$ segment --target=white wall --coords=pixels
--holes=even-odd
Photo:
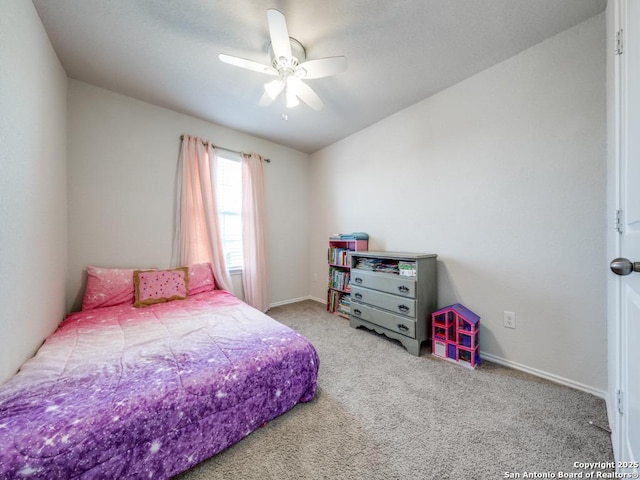
[[[605,254],[605,19],[603,13],[473,77],[312,155],[310,274],[319,273],[319,280],[311,283],[311,295],[322,300],[326,294],[326,241],[332,232],[367,231],[370,235],[370,249],[435,253],[439,255],[439,307],[460,301],[482,317],[481,351],[488,356],[602,395],[607,386]],[[517,329],[503,328],[504,310],[517,312]]]
[[[21,0],[3,0],[0,18],[0,273],[0,382],[5,381],[34,353],[45,337],[55,329],[65,313],[65,288],[67,268],[66,125],[66,98],[67,78],[52,48],[32,3]]]
[[[266,213],[270,302],[277,303],[308,296],[308,155],[249,135],[152,105],[74,80],[69,81],[69,224],[70,246],[68,307],[79,309],[84,285],[84,270],[88,264],[107,267],[170,266],[173,235],[174,188],[181,133],[197,136],[229,149],[258,153],[272,160],[266,167]]]

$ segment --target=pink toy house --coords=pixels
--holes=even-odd
[[[480,317],[459,303],[440,309],[432,314],[432,355],[472,368],[481,363],[479,343]]]

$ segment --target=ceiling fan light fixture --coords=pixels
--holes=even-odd
[[[265,84],[264,87],[265,91],[273,101],[282,91],[284,87],[284,83],[279,79],[277,79],[272,81]]]
[[[299,103],[298,97],[302,81],[298,77],[294,76],[286,76],[286,90],[285,94],[286,96],[286,101],[287,109],[298,105]]]
[[[285,93],[286,101],[286,107],[288,108],[292,108],[300,104],[296,94],[294,89],[292,89],[287,86]]]
[[[301,81],[298,77],[294,76],[288,76],[286,79],[286,84],[287,90],[292,92],[294,95],[298,95],[299,89],[300,89]]]

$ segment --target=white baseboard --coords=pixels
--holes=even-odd
[[[315,301],[322,304],[326,305],[327,301],[326,299],[322,299],[317,297],[311,296],[309,296],[308,299]]]
[[[271,303],[269,306],[270,308],[285,305],[299,302],[307,300],[312,300],[321,303],[325,304],[326,300],[319,299],[318,297],[308,296],[304,296],[306,297],[302,297]]]
[[[597,389],[587,385],[547,372],[537,369],[502,358],[481,351],[481,358],[505,366],[525,372],[551,381],[563,385],[582,391],[592,394],[604,400],[608,404],[609,400],[607,391]]]

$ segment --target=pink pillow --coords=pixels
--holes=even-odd
[[[215,290],[215,281],[210,263],[201,263],[197,264],[193,264],[188,267],[189,271],[189,295],[193,295],[214,290]]]
[[[134,307],[142,307],[158,303],[187,298],[188,294],[189,273],[187,267],[180,267],[169,270],[134,270],[133,275],[133,281],[135,289],[135,298]]]
[[[134,301],[133,269],[118,269],[87,266],[87,282],[83,298],[82,306],[82,310],[91,310],[97,308],[112,306],[123,304],[132,304]]]

